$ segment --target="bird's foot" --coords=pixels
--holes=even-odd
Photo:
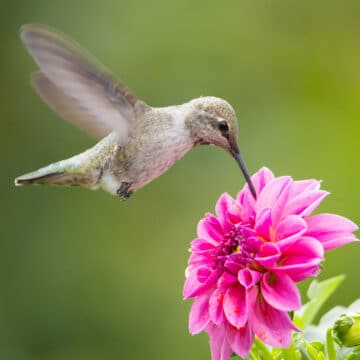
[[[131,182],[122,182],[120,187],[117,191],[117,195],[124,201],[128,199],[132,193],[131,191],[128,191],[132,184]]]

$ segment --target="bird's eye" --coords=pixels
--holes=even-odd
[[[228,132],[229,130],[228,125],[226,121],[219,121],[218,124],[218,128],[221,132],[223,136],[227,137],[228,136]]]

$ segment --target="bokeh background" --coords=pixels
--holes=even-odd
[[[266,164],[278,175],[289,174],[297,179],[310,178],[324,179],[323,187],[332,193],[320,207],[323,212],[338,212],[360,223],[359,157],[360,79],[360,6],[359,1],[263,1],[125,0],[1,0],[0,5],[0,200],[0,360],[179,359],[209,359],[208,339],[205,334],[192,338],[186,330],[190,302],[182,301],[182,288],[190,241],[194,238],[197,222],[206,211],[212,210],[217,197],[225,190],[234,196],[245,182],[234,161],[219,149],[200,147],[191,152],[167,173],[124,202],[101,191],[93,192],[81,189],[34,187],[14,188],[13,177],[89,148],[95,141],[62,120],[44,105],[29,86],[29,73],[37,68],[18,40],[18,29],[24,22],[44,23],[62,30],[86,47],[148,103],[157,106],[181,103],[201,95],[213,95],[225,98],[233,105],[239,117],[239,134],[242,152],[251,173]],[[347,305],[360,295],[359,270],[360,247],[353,244],[328,254],[321,277],[325,279],[339,273],[347,273],[347,280],[327,304],[326,309],[337,303]]]

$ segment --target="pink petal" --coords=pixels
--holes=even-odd
[[[205,265],[211,267],[215,266],[214,265],[214,257],[213,257],[207,253],[204,253],[196,252],[195,251],[191,253],[189,260],[189,265],[191,265],[193,267],[197,267],[200,265]]]
[[[321,190],[311,190],[313,191],[308,191],[301,193],[290,201],[288,203],[284,212],[284,216],[294,214],[292,215],[308,216],[318,207],[321,202],[329,193],[325,191]]]
[[[276,263],[280,258],[281,254],[280,250],[276,244],[269,242],[270,243],[265,243],[261,248],[259,255],[254,258],[255,261],[259,264],[267,269],[271,269]]]
[[[208,333],[210,342],[211,358],[213,360],[228,360],[232,353],[231,347],[227,339],[226,332],[226,327],[219,327],[210,323],[206,329]]]
[[[236,274],[240,269],[244,267],[240,262],[233,258],[227,258],[224,264],[225,269],[229,272],[233,274]]]
[[[224,236],[222,227],[218,219],[213,215],[209,213],[207,213],[204,219],[200,220],[199,224],[198,222],[197,233],[199,238],[205,239],[211,242],[215,245],[219,242],[221,242],[224,240]]]
[[[243,285],[245,289],[248,289],[256,285],[260,279],[262,275],[263,274],[259,272],[248,268],[243,268],[245,269],[241,269],[238,273],[238,279],[241,285]]]
[[[261,290],[265,300],[268,304],[276,309],[284,311],[292,311],[301,308],[301,300],[299,292],[294,282],[290,277],[285,274],[276,274],[267,272],[263,277],[261,283]]]
[[[245,289],[241,286],[231,286],[226,292],[224,298],[224,311],[225,315],[228,320],[234,327],[239,328],[245,324],[247,320],[247,303]]]
[[[268,208],[273,209],[282,192],[287,190],[287,189],[291,184],[292,180],[291,177],[283,176],[284,177],[279,177],[266,184],[263,190],[259,196],[257,202],[257,212],[260,212],[264,209]]]
[[[187,277],[184,285],[183,294],[184,298],[188,298],[193,297],[198,295],[202,292],[208,289],[216,282],[222,271],[217,269],[215,270],[210,267],[206,266],[200,266],[193,268],[187,273]]]
[[[339,247],[358,240],[354,234],[344,233],[332,233],[334,234],[330,234],[326,237],[326,241],[322,241],[323,246],[326,251]]]
[[[227,333],[228,340],[232,349],[237,355],[244,358],[248,356],[254,339],[254,334],[250,327],[250,326],[246,325],[246,326],[240,329],[236,329],[229,325]]]
[[[310,233],[316,237],[319,235],[325,234],[329,232],[348,232],[350,233],[358,230],[358,226],[355,223],[348,219],[339,215],[323,213],[307,218],[308,229],[308,233]]]
[[[276,200],[273,205],[271,210],[272,224],[273,227],[276,228],[283,217],[284,209],[286,208],[288,201],[291,188],[293,181],[290,177],[290,181],[285,184],[284,187],[278,195]]]
[[[323,245],[325,250],[329,250],[334,248],[356,240],[356,237],[351,233],[359,229],[358,228],[357,225],[348,219],[344,217],[338,215],[332,214],[319,214],[314,216],[313,216],[306,219],[307,224],[308,228],[306,235],[313,237],[319,240]]]
[[[257,295],[255,287],[250,297],[252,298],[252,308],[250,322],[251,320],[251,326],[254,332],[260,340],[271,346],[284,348],[289,346],[291,342],[291,330],[298,330],[291,321],[287,313],[279,310],[275,309],[267,303],[261,295]]]
[[[223,307],[223,301],[225,293],[225,292],[219,289],[216,289],[211,295],[209,301],[209,315],[212,322],[216,325],[220,325],[222,324],[224,320]]]
[[[196,239],[191,242],[191,251],[203,254],[205,253],[206,254],[210,252],[214,251],[215,247],[214,243],[207,240],[201,239]]]
[[[306,180],[294,181],[291,188],[290,197],[292,198],[304,192],[314,190],[319,190],[320,188],[320,181],[312,179],[308,179],[310,180]]]
[[[260,170],[251,177],[253,184],[257,193],[260,193],[267,183],[274,179],[274,176],[270,169],[266,167],[262,167]]]
[[[314,259],[309,262],[305,264],[298,264],[300,263],[292,264],[287,264],[276,269],[279,273],[282,272],[286,273],[293,281],[298,282],[302,281],[311,277],[315,277],[319,274],[320,268],[320,261],[315,259]]]
[[[242,190],[238,195],[237,200],[241,209],[241,218],[242,222],[250,224],[254,221],[256,215],[255,208],[255,201],[252,195],[248,189],[246,189],[246,191]]]
[[[255,217],[255,211],[254,209],[255,205],[255,201],[249,189],[247,183],[239,193],[237,197],[237,200],[241,206],[242,210],[242,221],[247,222]],[[263,167],[256,173],[251,177],[252,182],[254,186],[257,197],[259,197],[259,195],[262,191],[266,184],[274,179],[274,176],[271,171],[267,168]]]
[[[293,181],[291,177],[279,177],[268,183],[265,187],[258,201],[257,207],[257,211],[260,212],[264,209],[268,208],[271,209],[271,222],[273,227],[277,226],[283,216],[284,210],[288,202],[290,192]]]
[[[218,216],[220,220],[223,225],[227,223],[235,224],[240,222],[241,218],[240,217],[240,209],[233,198],[229,195],[230,194],[225,193],[220,196],[220,197],[217,202],[215,209],[216,213]]]
[[[303,234],[304,234],[307,229],[307,225],[305,221],[299,216],[295,215],[288,215],[281,221],[275,231],[275,240],[278,246],[284,251],[293,244],[295,240],[296,240]]]
[[[269,208],[265,208],[267,209],[263,209],[260,213],[259,212],[256,218],[255,230],[258,235],[259,236],[266,240],[270,241],[270,230],[272,226],[271,213],[271,209]]]
[[[217,287],[224,290],[225,288],[225,290],[229,287],[237,283],[237,279],[235,275],[228,273],[230,272],[223,272],[219,278],[217,282]]]
[[[189,332],[193,335],[200,333],[208,324],[210,320],[209,313],[209,294],[203,294],[203,295],[196,297],[192,305],[189,318]]]
[[[283,252],[283,258],[282,262],[286,262],[288,258],[298,259],[298,261],[303,263],[314,258],[322,260],[323,258],[324,252],[323,248],[321,244],[317,239],[310,237],[306,236],[302,236],[301,238],[296,241],[293,245]]]
[[[320,242],[313,238],[303,236],[303,237],[297,240],[295,244],[288,249],[283,254],[283,258],[279,264],[277,264],[275,268],[277,273],[280,271],[285,273],[295,281],[303,280],[308,277],[316,275],[318,271],[320,262],[322,261],[324,251]]]

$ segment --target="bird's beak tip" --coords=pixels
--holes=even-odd
[[[253,184],[250,176],[248,172],[244,162],[240,154],[238,147],[236,146],[237,147],[233,149],[232,147],[231,152],[231,153],[234,158],[238,164],[242,172],[249,187],[249,189],[255,200],[257,199],[255,188]]]

